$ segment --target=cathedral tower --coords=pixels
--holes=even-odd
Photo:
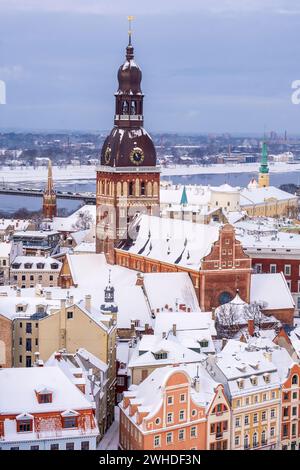
[[[52,172],[52,164],[50,159],[49,158],[48,169],[48,175],[46,188],[45,188],[43,196],[43,217],[46,219],[51,219],[51,220],[57,215],[56,194],[54,188]]]
[[[268,158],[267,145],[265,141],[263,143],[262,149],[261,164],[259,170],[259,176],[258,183],[259,187],[268,187],[269,185],[269,173]]]
[[[134,59],[134,50],[131,40],[131,31],[129,31],[129,41],[126,51],[125,61],[118,71],[118,89],[115,95],[115,108],[114,127],[106,139],[102,148],[100,165],[97,169],[96,202],[97,212],[96,243],[97,253],[105,253],[108,263],[115,264],[114,246],[123,246],[130,237],[128,228],[136,215],[143,212],[153,215],[159,214],[159,198],[160,170],[156,166],[156,152],[152,139],[143,127],[143,100],[144,96],[141,89],[142,72]]]

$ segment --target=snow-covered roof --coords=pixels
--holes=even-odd
[[[293,298],[283,273],[260,273],[260,274],[251,274],[250,298],[250,302],[262,302],[266,304],[265,310],[287,309],[294,309],[295,306]]]
[[[151,418],[159,409],[163,402],[163,392],[166,384],[171,375],[182,372],[187,375],[187,379],[190,384],[191,398],[198,406],[202,406],[208,408],[215,394],[215,390],[219,383],[214,380],[207,372],[201,364],[185,364],[178,367],[171,367],[169,366],[156,368],[146,379],[137,386],[131,386],[127,392],[124,392],[124,397],[131,397],[131,400],[138,405],[138,411],[142,412],[144,411],[149,413],[146,419]],[[122,401],[119,406],[124,410],[130,420],[136,423],[136,413],[129,418],[129,409],[124,409]],[[193,380],[198,376],[199,378],[199,387],[197,391],[193,384]]]
[[[199,270],[201,266],[202,259],[210,253],[212,246],[219,238],[219,227],[215,225],[197,224],[183,220],[156,217],[143,214],[135,222],[135,226],[137,230],[137,238],[127,250],[131,253],[138,254],[144,257],[192,269]]]
[[[164,308],[166,305],[175,311],[178,304],[183,304],[188,307],[193,311],[200,311],[200,309],[196,294],[191,280],[188,274],[183,272],[178,273],[150,273],[144,274],[144,285],[151,308],[155,310]]]
[[[96,223],[96,205],[84,205],[70,215],[66,217],[54,217],[52,224],[52,229],[62,232],[75,232],[80,230],[74,226],[78,220],[79,213],[86,212],[91,216],[91,225]]]
[[[293,195],[273,186],[269,186],[267,187],[250,188],[245,188],[241,190],[240,199],[240,207],[247,206],[254,204],[261,204],[265,203],[269,199],[275,199],[279,201],[284,201],[292,199],[297,199],[297,196]]]
[[[10,253],[12,248],[12,244],[8,242],[1,242],[0,245],[0,257],[6,258],[10,256]]]
[[[11,266],[11,271],[21,271],[31,269],[29,270],[48,271],[54,271],[59,272],[61,268],[62,264],[59,260],[51,257],[33,256],[17,256],[14,260]],[[43,268],[37,266],[38,264],[43,265]],[[30,268],[24,265],[30,265]],[[14,266],[19,264],[19,267]],[[55,265],[58,267],[51,267]]]
[[[172,330],[174,323],[176,326],[176,332],[188,331],[192,333],[195,332],[205,331],[209,330],[209,331],[212,336],[216,336],[217,334],[211,312],[159,312],[156,316],[154,330],[155,335],[162,335],[163,331],[167,333]]]
[[[115,302],[118,306],[117,324],[119,328],[130,328],[132,320],[139,320],[141,325],[152,324],[151,314],[141,287],[136,286],[137,274],[135,271],[115,265],[108,265],[103,254],[75,254],[71,255],[67,255],[73,279],[78,288],[72,288],[68,290],[75,295],[78,291],[84,293],[92,295],[94,305],[98,304],[100,306],[104,300],[104,290],[107,285],[109,274],[111,270],[111,282],[115,289]]]
[[[127,368],[131,368],[147,366],[159,366],[177,363],[189,363],[202,361],[206,358],[202,354],[193,351],[187,348],[173,338],[171,339],[164,339],[160,336],[152,335],[143,335],[141,340],[132,351],[132,354]],[[155,358],[155,354],[159,354],[162,353],[167,353],[167,358]]]
[[[74,410],[91,409],[94,407],[58,367],[34,367],[32,368],[8,368],[0,369],[0,392],[1,414],[17,414],[26,412],[31,413],[45,413],[55,411],[59,411],[63,412],[70,409]],[[52,403],[39,403],[36,396],[36,390],[42,386],[51,389],[53,393],[52,398]]]

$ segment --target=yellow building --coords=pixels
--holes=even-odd
[[[276,366],[272,362],[271,353],[267,353],[260,350],[253,349],[242,343],[230,340],[217,357],[209,356],[207,369],[215,379],[223,383],[226,392],[231,402],[231,450],[256,449],[274,449],[278,447],[280,436],[280,405],[281,401],[280,380]]]

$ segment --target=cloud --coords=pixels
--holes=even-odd
[[[151,2],[144,2],[140,0],[115,0],[113,1],[103,0],[0,0],[0,7],[1,11],[25,11],[48,12],[64,12],[82,14],[115,15],[124,15],[124,17],[130,14],[140,15],[149,14],[164,14],[196,12],[205,12],[213,14],[236,13],[250,13],[266,11],[268,12],[295,14],[299,13],[298,0],[209,0],[185,0],[185,3],[180,0],[154,0]]]

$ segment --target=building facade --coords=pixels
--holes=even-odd
[[[159,197],[160,173],[156,165],[156,152],[152,139],[143,127],[143,100],[144,96],[141,90],[142,72],[134,60],[134,51],[131,41],[131,32],[129,38],[129,43],[126,49],[126,59],[123,65],[119,68],[118,75],[119,86],[115,96],[116,97],[114,127],[102,146],[100,166],[97,170],[96,197],[97,216],[96,223],[96,253],[105,253],[108,262],[115,263],[114,247],[125,242],[130,235],[128,229],[130,223],[138,212],[146,212],[152,214],[159,213]]]

